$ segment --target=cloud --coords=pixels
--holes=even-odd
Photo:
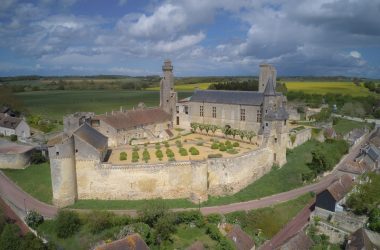
[[[161,52],[169,53],[183,49],[194,45],[197,44],[205,38],[205,34],[201,32],[197,33],[199,34],[191,35],[185,35],[174,41],[161,41],[157,43],[154,47],[155,50]]]

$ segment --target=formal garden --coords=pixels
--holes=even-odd
[[[231,157],[248,152],[252,150],[257,149],[259,144],[255,133],[241,130],[225,128],[221,130],[218,126],[192,123],[192,133],[177,133],[177,136],[173,139],[159,143],[146,143],[142,145],[130,145],[120,146],[113,149],[108,162],[114,164],[148,163],[152,164],[173,161],[203,160],[213,158],[222,158]]]

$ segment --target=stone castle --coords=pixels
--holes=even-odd
[[[52,180],[54,204],[61,207],[73,204],[76,199],[119,199],[188,198],[194,201],[206,200],[209,195],[223,195],[236,193],[269,171],[274,163],[281,166],[286,162],[286,147],[288,142],[286,98],[275,90],[276,82],[276,69],[270,65],[260,65],[259,91],[226,91],[196,90],[191,97],[178,101],[174,86],[173,66],[167,59],[162,67],[163,77],[160,83],[160,107],[147,108],[141,103],[136,109],[115,111],[101,115],[90,113],[77,113],[64,117],[64,131],[48,142]],[[111,148],[142,141],[153,143],[167,140],[173,135],[171,130],[176,127],[189,130],[192,122],[217,125],[221,127],[242,129],[255,132],[260,145],[259,149],[231,158],[208,159],[201,161],[186,161],[155,164],[134,164],[116,165],[107,161]]]

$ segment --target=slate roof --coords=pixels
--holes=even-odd
[[[380,150],[375,146],[371,144],[370,144],[367,150],[366,151],[367,155],[374,161],[377,162],[375,161],[379,160],[380,154]]]
[[[263,102],[264,98],[264,94],[259,92],[253,91],[233,91],[227,90],[229,91],[221,90],[195,90],[191,98],[191,102],[219,103],[224,104],[232,104],[243,105],[260,106]]]
[[[289,118],[289,114],[288,113],[284,107],[280,107],[276,112],[268,113],[270,114],[265,115],[265,120],[287,120]]]
[[[347,174],[340,177],[341,178],[333,182],[329,187],[328,185],[327,191],[332,195],[336,202],[342,200],[345,195],[350,191],[354,184],[351,177]]]
[[[277,248],[275,249],[278,250],[291,250],[300,249],[305,250],[310,249],[313,245],[313,241],[303,232],[305,231],[301,231],[295,235],[287,240],[284,244]]]
[[[264,95],[267,96],[276,96],[276,93],[274,85],[273,80],[272,78],[269,78],[265,89],[264,91]]]
[[[84,123],[84,124],[74,131],[73,136],[77,136],[99,151],[100,151],[104,150],[107,146],[108,141],[108,138],[90,126],[86,123]]]
[[[142,238],[141,238],[139,234],[131,234],[133,235],[129,235],[122,239],[114,241],[110,243],[102,245],[96,248],[96,250],[149,250],[149,248]]]
[[[67,139],[68,137],[67,135],[63,133],[59,133],[59,134],[55,136],[48,140],[47,145],[49,147],[53,146],[59,143],[61,143]]]
[[[131,129],[137,126],[146,125],[165,122],[171,120],[171,115],[166,112],[160,108],[151,108],[149,109],[144,109],[130,110],[123,112],[115,112],[111,114],[106,115],[106,114],[95,116],[94,119],[98,119],[103,121],[118,130],[121,129]]]
[[[0,114],[0,127],[2,127],[12,129],[16,129],[18,125],[19,125],[22,120],[21,118],[13,117],[8,115]]]
[[[363,228],[359,229],[349,236],[347,244],[345,249],[348,250],[358,250],[367,249],[376,250],[380,249],[380,234],[375,233],[370,231]]]
[[[252,249],[254,246],[255,245],[253,240],[249,237],[249,235],[244,232],[239,226],[235,225],[230,232],[227,233],[227,237],[232,241],[238,250],[243,250]]]

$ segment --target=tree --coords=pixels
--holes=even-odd
[[[6,224],[0,236],[0,250],[18,250],[20,246],[19,229],[15,224]]]
[[[41,224],[44,222],[44,217],[37,212],[33,210],[32,210],[28,212],[26,218],[25,216],[25,221],[29,227],[35,229]]]
[[[174,233],[176,230],[175,223],[175,219],[173,215],[174,214],[165,214],[165,215],[159,218],[158,219],[154,227],[156,231],[156,239],[158,244],[160,244],[162,241],[169,240],[172,233]]]
[[[165,206],[164,202],[159,200],[160,201],[157,201],[152,204],[145,206],[142,210],[138,212],[140,220],[141,221],[147,224],[151,227],[153,227],[160,217],[163,217],[168,211],[167,207]]]
[[[257,135],[256,134],[254,131],[246,131],[245,134],[245,136],[250,142],[251,143],[252,138]]]
[[[199,126],[199,124],[197,123],[190,123],[191,129],[192,127],[193,132],[197,132],[196,131]]]
[[[231,133],[231,128],[229,126],[225,126],[222,130],[223,134],[226,136],[230,135]]]
[[[60,210],[57,216],[56,223],[56,228],[57,236],[60,238],[66,238],[73,235],[74,234],[78,231],[79,231],[80,225],[80,221],[79,217],[77,213],[72,211]]]
[[[371,230],[375,231],[380,233],[380,208],[375,208],[370,212],[369,216],[369,220],[368,221],[369,225],[368,225]]]
[[[241,140],[243,140],[245,136],[245,131],[239,130],[238,133]]]
[[[235,137],[239,132],[239,130],[237,129],[231,129],[230,132],[234,139],[235,139]]]
[[[207,124],[204,125],[207,135],[210,130],[211,129],[211,125]]]
[[[202,132],[205,128],[205,124],[199,124],[198,127],[201,133],[202,133]]]
[[[213,134],[215,134],[215,132],[220,128],[216,125],[210,125],[210,128]]]
[[[345,115],[355,117],[364,117],[364,116],[366,113],[362,104],[358,102],[348,102],[344,104],[341,110],[341,112]]]

